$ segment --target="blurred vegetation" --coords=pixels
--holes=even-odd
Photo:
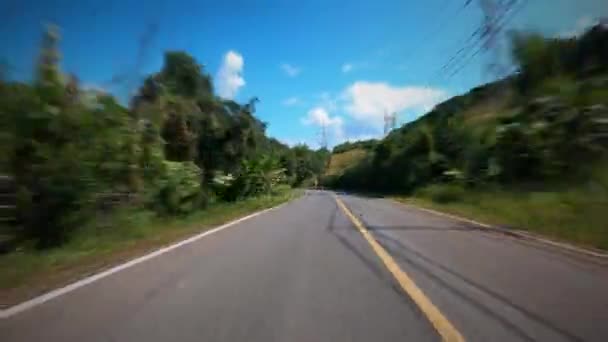
[[[30,82],[0,80],[0,195],[3,221],[0,232],[0,250],[10,251],[21,245],[33,243],[38,249],[63,245],[94,217],[111,215],[117,208],[150,211],[162,217],[190,214],[217,202],[243,200],[250,197],[271,194],[284,187],[297,187],[317,179],[324,168],[329,152],[325,150],[316,151],[302,145],[291,148],[265,135],[267,125],[255,116],[258,99],[254,98],[243,104],[216,96],[208,72],[192,56],[182,51],[166,51],[161,71],[147,76],[127,106],[120,103],[110,94],[81,87],[77,76],[64,74],[60,67],[59,35],[57,27],[49,26],[43,34],[34,80]]]
[[[365,150],[373,150],[379,141],[375,139],[369,139],[371,140],[366,140],[351,142],[345,142],[341,144],[337,145],[332,149],[332,153],[336,154],[339,153],[346,152],[350,150],[358,149]]]
[[[590,213],[591,208],[608,207],[607,185],[600,175],[607,174],[608,138],[608,28],[598,24],[579,37],[567,38],[547,38],[531,33],[514,33],[512,37],[512,56],[518,72],[505,78],[473,89],[466,94],[454,97],[436,106],[432,111],[392,132],[380,141],[359,142],[359,151],[364,151],[364,155],[353,158],[354,164],[342,166],[343,172],[332,170],[323,179],[325,185],[336,188],[419,196],[443,204],[482,198],[487,210],[503,212],[487,203],[498,203],[491,196],[503,197],[500,205],[512,208],[507,199],[527,203],[546,218],[532,222],[525,221],[534,215],[530,210],[516,210],[502,219],[527,228],[549,230],[538,226],[550,225],[564,229],[564,223],[572,224],[572,232],[553,233],[557,236],[607,248],[608,215],[600,209]],[[523,195],[545,193],[554,199],[546,201],[542,211],[538,201],[520,201]],[[347,154],[350,145],[334,149],[330,164],[334,165]],[[567,202],[571,209],[567,214],[578,218],[566,217],[561,204]],[[583,235],[586,230],[589,236],[573,238],[573,234]],[[604,190],[585,191],[590,187]]]
[[[368,152],[366,150],[359,148],[354,148],[338,153],[334,152],[328,164],[325,174],[326,177],[333,176],[339,176],[343,174],[350,167],[356,165],[364,158],[365,158]]]
[[[594,166],[588,181],[575,184],[535,187],[526,186],[512,187],[490,186],[467,188],[453,184],[432,184],[416,191],[415,196],[397,198],[403,201],[433,208],[454,214],[509,228],[526,229],[555,239],[574,242],[581,245],[608,250],[607,214],[606,210],[608,202],[608,165],[604,164]]]

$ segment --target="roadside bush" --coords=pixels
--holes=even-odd
[[[315,181],[313,177],[312,177],[304,179],[300,182],[299,186],[303,188],[309,188],[314,186],[315,185]]]
[[[287,192],[291,189],[291,186],[287,184],[280,184],[272,188],[270,194],[273,195],[278,195],[283,194]]]
[[[217,172],[214,176],[210,183],[210,188],[212,195],[216,198],[220,199],[224,199],[228,197],[228,193],[234,181],[234,177],[230,174],[225,174],[222,172]]]
[[[54,151],[46,150],[38,151],[38,159],[36,163],[32,164],[26,177],[18,176],[20,190],[17,205],[18,214],[24,227],[27,236],[35,240],[37,246],[41,248],[53,247],[66,241],[85,216],[94,186],[91,177],[91,170],[85,158],[77,153],[73,148],[58,148]]]
[[[499,127],[499,131],[497,141],[494,147],[494,154],[500,166],[500,179],[505,182],[511,182],[517,180],[529,180],[538,177],[540,161],[539,151],[536,147],[530,134],[522,124],[518,123],[511,124]]]
[[[236,176],[231,182],[224,192],[224,199],[228,201],[233,201],[244,198],[256,196],[264,194],[268,194],[277,186],[281,184],[286,184],[287,180],[285,173],[285,169],[280,167],[278,160],[268,156],[264,156],[249,160],[243,161],[240,169]]]
[[[162,213],[171,214],[186,214],[191,212],[206,205],[206,197],[201,190],[201,170],[192,162],[178,162],[164,161],[165,172],[158,185],[156,204],[157,210]]]
[[[17,203],[4,206],[16,228],[10,230],[11,238],[44,248],[58,246],[73,236],[86,232],[86,220],[109,221],[116,210],[153,212],[166,215],[184,215],[206,206],[210,200],[233,200],[281,191],[285,184],[295,184],[322,173],[329,154],[328,149],[313,150],[304,145],[291,147],[265,135],[267,124],[256,118],[256,96],[244,104],[225,99],[214,93],[211,77],[202,64],[184,51],[166,51],[162,70],[149,75],[125,106],[104,90],[83,87],[76,76],[62,72],[59,46],[61,30],[50,24],[43,34],[40,49],[31,82],[0,79],[0,174],[14,179],[15,187],[5,197]],[[215,175],[235,175],[222,178]]]
[[[30,100],[20,99],[12,105],[6,105],[14,119],[14,139],[12,149],[6,157],[10,161],[11,169],[18,189],[17,216],[26,237],[33,240],[38,247],[43,248],[55,246],[66,241],[71,233],[79,224],[82,218],[86,216],[84,210],[87,206],[95,185],[93,179],[96,168],[92,161],[99,151],[91,146],[96,146],[94,120],[93,114],[80,107],[57,107],[36,101],[37,97],[42,97],[43,91],[37,88],[29,88]]]
[[[443,204],[462,200],[465,196],[465,189],[461,186],[453,184],[434,184],[423,188],[417,191],[416,194],[418,196],[428,198],[434,202]]]

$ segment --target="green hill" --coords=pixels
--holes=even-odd
[[[348,170],[348,168],[355,165],[363,160],[369,152],[363,149],[357,148],[339,153],[332,153],[331,157],[328,164],[325,174],[327,176],[339,176]]]
[[[356,158],[354,164],[339,167],[345,172],[328,172],[325,182],[327,186],[344,189],[379,192],[409,197],[423,204],[465,215],[483,218],[490,222],[534,230],[561,239],[565,239],[592,246],[608,248],[608,215],[605,210],[608,205],[608,71],[608,28],[598,24],[579,38],[564,39],[548,38],[532,34],[515,34],[512,43],[513,57],[518,67],[517,72],[509,77],[475,88],[467,93],[447,100],[422,117],[399,128],[374,145],[364,157]],[[331,159],[344,159],[337,152]]]
[[[370,153],[377,144],[377,140],[368,140],[353,142],[346,142],[336,146],[333,149],[324,174],[325,179],[333,178],[342,176],[349,168],[357,165],[369,157]]]

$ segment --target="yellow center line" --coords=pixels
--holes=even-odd
[[[465,341],[461,334],[430,300],[414,282],[408,274],[400,268],[390,254],[379,244],[368,230],[337,196],[334,197],[338,205],[346,215],[352,222],[387,268],[397,281],[406,294],[415,302],[441,336],[443,341],[456,342],[460,342]]]

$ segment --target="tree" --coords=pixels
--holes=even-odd
[[[211,77],[205,73],[203,67],[197,63],[193,57],[182,51],[170,51],[165,53],[164,64],[159,76],[161,81],[168,89],[172,94],[195,98],[205,96],[213,93]]]
[[[211,192],[216,191],[216,198],[233,199],[271,193],[280,185],[293,181],[300,182],[318,178],[323,171],[329,152],[325,150],[314,151],[306,147],[292,149],[276,140],[266,136],[266,124],[256,117],[258,98],[254,97],[244,103],[219,98],[213,92],[211,78],[193,57],[182,51],[167,51],[161,71],[148,75],[126,109],[109,94],[83,90],[76,76],[64,77],[59,69],[59,29],[49,25],[43,35],[33,84],[0,82],[0,150],[3,156],[0,172],[14,175],[17,188],[17,214],[23,239],[33,239],[39,247],[51,247],[65,242],[95,212],[105,213],[119,206],[145,207],[161,214],[186,214],[204,206]],[[214,187],[216,177],[224,185]]]
[[[37,66],[36,79],[36,83],[45,102],[52,106],[58,106],[62,104],[64,89],[62,82],[62,77],[59,66],[60,56],[58,49],[58,45],[60,38],[59,29],[57,26],[48,24],[42,38],[41,47]]]
[[[163,109],[165,118],[163,124],[161,134],[165,142],[165,155],[168,160],[175,161],[194,161],[196,154],[196,143],[197,137],[195,121],[200,113],[199,109],[193,101],[180,97],[176,97],[168,100]]]

